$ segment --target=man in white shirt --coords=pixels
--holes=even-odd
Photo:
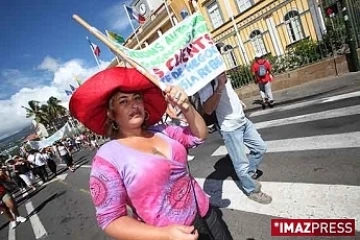
[[[258,165],[261,163],[263,155],[266,151],[266,145],[250,120],[246,118],[243,109],[242,104],[232,86],[230,81],[228,81],[225,74],[222,74],[216,78],[214,88],[210,83],[198,92],[204,112],[209,115],[215,110],[221,133],[237,175],[241,183],[239,187],[250,199],[262,204],[269,204],[273,199],[269,196],[261,191],[261,184],[256,180],[258,172]],[[245,146],[251,150],[248,158],[245,150]]]
[[[29,155],[27,159],[28,161],[29,162],[34,166],[32,170],[33,170],[33,173],[39,176],[43,182],[46,182],[48,179],[48,174],[46,170],[46,166],[47,162],[46,161],[42,156],[39,151],[35,150],[31,150]]]

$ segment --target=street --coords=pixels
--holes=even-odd
[[[360,239],[360,91],[355,92],[337,93],[330,95],[277,106],[271,109],[248,112],[247,116],[253,121],[268,146],[268,151],[260,168],[264,173],[260,180],[263,186],[263,191],[273,196],[273,202],[269,205],[260,205],[248,199],[236,186],[234,182],[235,174],[220,136],[217,132],[211,134],[203,145],[191,150],[190,154],[196,157],[190,163],[191,173],[200,183],[209,196],[213,205],[220,207],[231,232],[236,240],[250,239],[261,240],[272,239],[270,233],[270,219],[277,217],[284,218],[355,218],[357,235],[346,239]],[[64,171],[59,173],[58,177],[34,193],[29,192],[29,196],[23,196],[19,193],[16,194],[21,216],[28,216],[28,221],[19,225],[14,231],[9,228],[4,216],[0,216],[0,240],[27,240],[31,239],[72,240],[82,239],[91,240],[108,239],[96,225],[94,208],[90,198],[88,185],[90,168],[92,157],[95,153],[84,150],[73,155],[79,166],[75,173]],[[315,237],[310,239],[341,239],[340,237],[330,238]],[[281,237],[277,239],[294,239]]]

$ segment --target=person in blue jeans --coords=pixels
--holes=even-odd
[[[266,144],[263,140],[251,121],[245,117],[242,104],[232,86],[230,82],[224,73],[216,77],[214,89],[210,83],[198,92],[203,109],[206,114],[210,114],[215,110],[220,129],[221,134],[237,175],[240,181],[239,188],[251,199],[262,204],[269,204],[272,200],[271,196],[266,194],[261,191],[261,184],[256,180],[259,176],[261,171],[257,169],[262,160],[267,148]],[[250,151],[249,158],[246,154],[245,147],[249,148]]]

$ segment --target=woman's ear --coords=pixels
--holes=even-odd
[[[107,116],[110,120],[114,120],[115,119],[114,116],[113,111],[109,110],[107,110]]]

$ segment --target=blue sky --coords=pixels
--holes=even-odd
[[[70,76],[74,74],[82,78],[86,77],[97,69],[96,63],[91,53],[86,37],[87,35],[96,44],[100,46],[101,52],[100,59],[107,65],[113,57],[112,53],[86,30],[71,18],[75,12],[102,32],[106,29],[117,32],[125,38],[132,32],[122,5],[126,1],[102,0],[88,0],[84,1],[62,0],[41,1],[37,0],[30,1],[26,0],[2,0],[0,11],[0,28],[1,32],[0,51],[3,57],[0,63],[0,112],[1,118],[11,110],[25,122],[23,110],[18,109],[22,105],[26,105],[28,100],[39,96],[39,101],[44,101],[51,93],[60,99],[65,100],[64,88],[72,81]],[[10,125],[11,131],[5,127],[0,127],[0,138],[21,126]]]

